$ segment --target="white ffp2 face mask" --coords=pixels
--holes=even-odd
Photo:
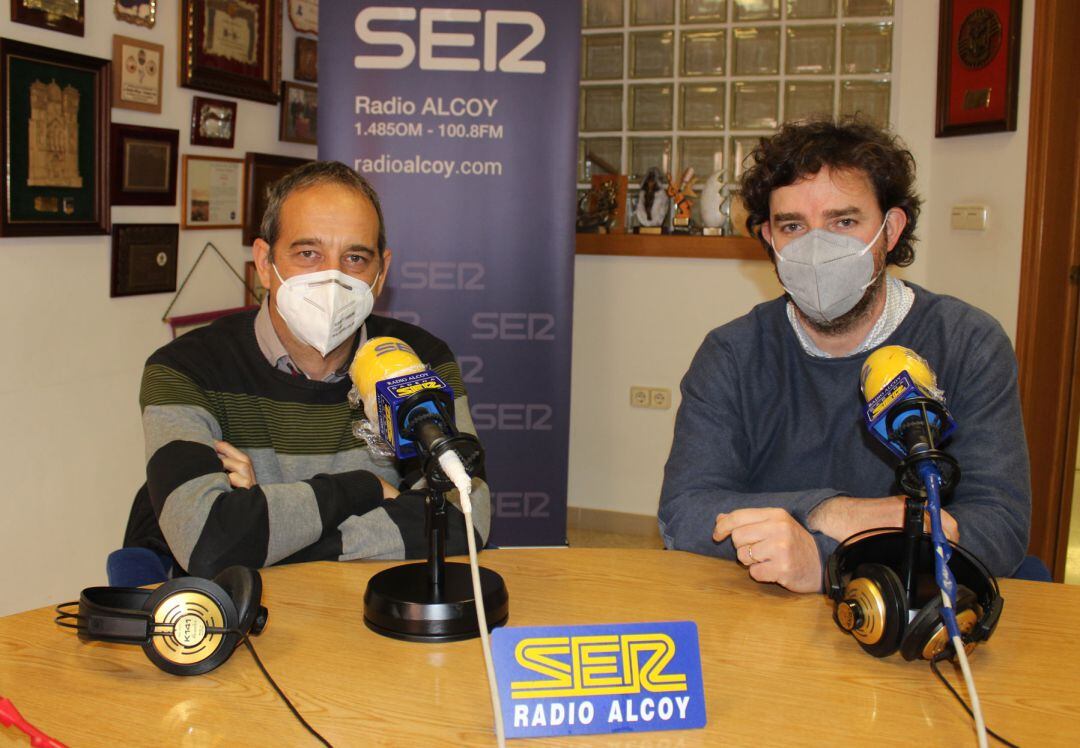
[[[374,304],[373,288],[363,281],[333,269],[294,276],[283,280],[275,265],[273,267],[281,284],[275,295],[277,308],[292,333],[301,341],[313,347],[325,356],[340,345],[361,326],[371,312]]]
[[[874,274],[875,261],[871,250],[885,227],[884,220],[874,237],[865,246],[858,238],[818,229],[814,229],[788,243],[781,254],[774,249],[780,281],[798,308],[810,319],[817,322],[831,322],[854,308],[880,273]]]

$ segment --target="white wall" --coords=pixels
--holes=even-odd
[[[780,294],[768,263],[582,256],[576,263],[569,498],[571,506],[655,515],[677,407],[679,383],[706,332],[746,312],[752,305]],[[915,263],[900,275],[933,291],[955,295],[992,313],[1014,338],[1017,315],[1034,9],[1026,3],[1022,25],[1019,113],[1017,132],[938,139],[934,138],[938,4],[927,0],[898,0],[894,41],[894,127],[912,151],[918,167],[918,189],[924,199]],[[954,231],[949,226],[950,205],[982,202],[990,207],[989,229],[984,232]],[[630,385],[668,387],[673,391],[673,408],[668,411],[630,409]]]
[[[160,294],[113,299],[109,297],[111,236],[81,237],[0,238],[0,341],[4,360],[0,371],[0,473],[3,477],[0,529],[0,615],[76,597],[83,586],[105,583],[104,560],[108,552],[120,546],[131,499],[144,478],[143,447],[137,398],[142,365],[148,355],[171,337],[161,318],[172,295]],[[235,150],[188,145],[193,90],[177,87],[179,3],[158,3],[158,23],[150,30],[115,20],[110,3],[95,1],[88,4],[85,38],[10,22],[10,3],[0,5],[0,26],[4,37],[103,58],[110,58],[114,33],[165,45],[163,111],[159,115],[114,108],[112,118],[119,122],[180,130],[180,152],[240,158],[248,151],[315,157],[315,147],[278,142],[278,106],[239,101]],[[214,255],[205,257],[172,313],[185,314],[241,305],[242,286]],[[240,272],[250,255],[238,231],[180,231],[179,274],[181,281],[207,240],[216,244]],[[113,223],[179,223],[179,207],[120,207],[112,209]],[[295,32],[283,16],[282,77],[291,80]]]

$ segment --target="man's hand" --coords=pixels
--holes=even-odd
[[[821,564],[816,544],[809,532],[796,521],[786,510],[779,508],[748,508],[717,515],[713,536],[714,541],[721,542],[730,535],[740,562],[748,567],[750,576],[758,582],[774,582],[794,592],[817,592],[821,589],[822,579]]]
[[[905,496],[878,498],[858,498],[838,496],[822,502],[808,516],[808,526],[811,530],[820,532],[840,542],[857,533],[874,528],[903,528]],[[958,522],[947,512],[942,509],[941,516],[943,529],[947,538],[955,543],[959,541]],[[926,531],[931,531],[928,512],[924,517],[924,527]]]
[[[396,499],[399,494],[398,489],[388,483],[380,477],[376,476],[381,484],[384,500]]]
[[[227,474],[232,487],[245,489],[253,487],[256,483],[255,472],[249,457],[243,452],[226,441],[215,441],[214,446],[218,456]]]

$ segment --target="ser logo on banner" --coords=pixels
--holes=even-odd
[[[355,32],[360,41],[367,45],[398,48],[398,53],[380,55],[366,54],[353,57],[356,69],[404,69],[413,64],[419,51],[419,66],[421,70],[480,71],[482,60],[467,56],[452,56],[449,50],[475,47],[476,37],[473,27],[482,23],[483,69],[488,72],[542,74],[547,70],[545,61],[525,58],[543,41],[546,31],[543,19],[537,14],[525,11],[489,10],[483,13],[476,9],[424,8],[402,7],[375,6],[362,9],[355,17]],[[524,26],[529,28],[528,35],[502,56],[498,56],[500,27]],[[402,31],[378,30],[372,28],[373,23],[400,23],[416,21],[419,14],[419,45],[409,34]],[[441,31],[435,31],[435,23],[440,24]],[[434,55],[437,48],[442,50],[439,56]]]
[[[493,652],[507,737],[529,737],[684,729],[705,727],[706,718],[697,629],[695,622],[672,622],[560,627],[511,627],[497,629],[492,635]]]

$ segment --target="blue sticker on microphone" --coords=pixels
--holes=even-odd
[[[507,738],[633,732],[701,728],[707,724],[697,625],[691,621],[671,622],[549,627],[503,627],[492,632],[492,648],[505,728]]]

